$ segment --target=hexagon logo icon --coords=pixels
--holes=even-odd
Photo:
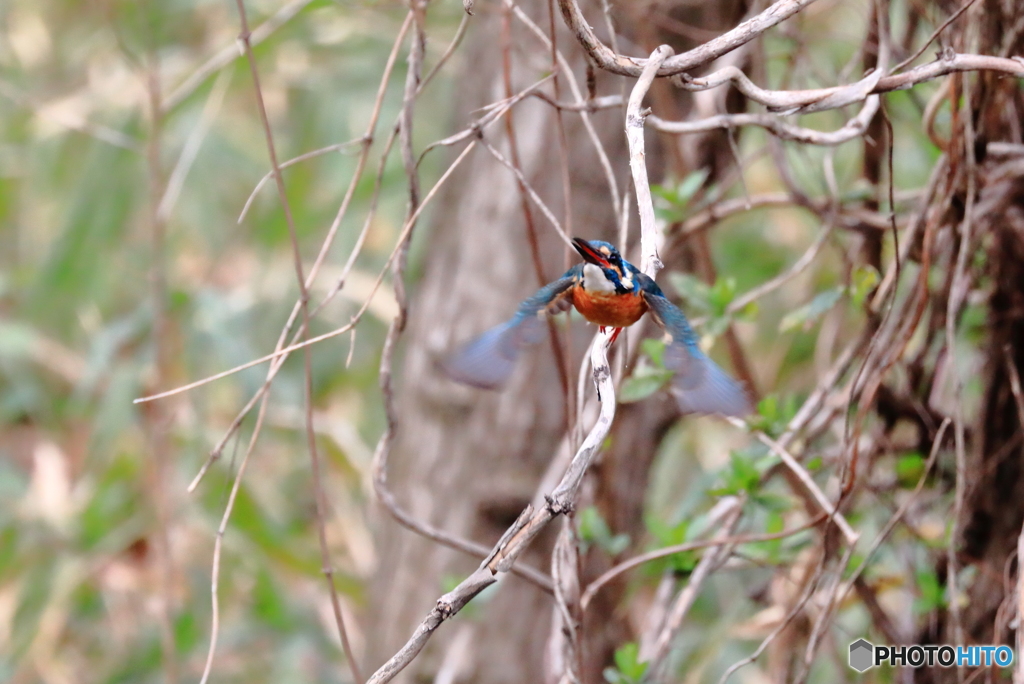
[[[874,666],[873,665],[873,645],[864,639],[859,639],[849,645],[849,666],[861,673]]]

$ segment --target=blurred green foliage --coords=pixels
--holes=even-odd
[[[0,4],[0,681],[148,682],[169,677],[161,615],[164,601],[180,681],[196,681],[205,661],[210,631],[210,562],[217,526],[252,428],[251,417],[193,496],[184,490],[241,405],[262,382],[266,367],[249,370],[159,405],[133,406],[132,400],[245,362],[269,352],[297,294],[287,229],[272,182],[261,190],[243,223],[236,222],[242,207],[269,165],[247,63],[237,57],[238,16],[233,4],[200,1],[68,3],[12,0]],[[220,573],[221,628],[215,681],[336,681],[345,668],[324,594],[301,412],[303,384],[301,359],[286,363],[274,386],[265,428],[227,530]],[[317,0],[289,4],[297,13],[254,47],[280,160],[362,136],[387,55],[407,9],[399,2],[348,4]],[[313,350],[315,393],[322,455],[327,457],[333,512],[328,530],[338,589],[350,610],[360,608],[373,550],[347,532],[365,529],[366,465],[383,422],[376,390],[376,366],[388,312],[385,296],[361,327],[349,369],[347,337]],[[304,258],[311,264],[355,166],[351,149],[314,158],[284,171]],[[354,312],[387,256],[403,216],[405,197],[400,161],[386,167],[380,213],[347,287],[314,324],[315,334],[340,326]],[[372,176],[363,178],[313,295],[322,298],[354,244],[372,192]],[[428,65],[437,59],[454,32],[461,9],[439,7],[429,15]],[[378,132],[387,131],[397,115],[406,65],[400,59],[383,103]],[[443,72],[421,96],[424,109],[444,112],[452,81]],[[247,5],[254,30],[287,4],[261,0]],[[417,124],[417,138],[435,139],[445,134],[446,118],[432,115]],[[207,60],[228,50],[227,65],[179,91]],[[167,425],[168,461],[155,463],[153,436]],[[164,201],[165,242],[154,243],[154,208]],[[157,300],[152,275],[158,267],[166,273],[167,293]],[[157,545],[166,532],[171,558],[166,565]],[[154,340],[154,321],[165,318],[164,338]],[[157,369],[157,344],[172,361]],[[425,174],[441,163],[434,155],[423,162]],[[154,126],[153,101],[165,107]]]
[[[584,552],[593,544],[612,557],[619,555],[629,546],[630,539],[628,534],[613,534],[610,528],[596,507],[590,505],[577,513],[577,528],[580,541],[580,552]]]
[[[251,369],[156,406],[133,406],[133,398],[209,375],[268,353],[297,296],[288,232],[272,182],[262,188],[243,223],[240,210],[269,165],[247,64],[236,56],[186,91],[179,90],[214,54],[235,50],[238,22],[231,3],[203,1],[63,3],[52,0],[6,0],[0,14],[0,681],[157,682],[169,678],[165,646],[169,631],[181,680],[197,681],[209,646],[211,553],[224,506],[253,428],[251,417],[192,496],[185,489],[240,407],[264,380],[265,367]],[[217,682],[334,682],[347,675],[326,603],[302,424],[303,364],[292,358],[275,381],[265,429],[226,530],[219,582],[220,642],[215,672]],[[836,342],[819,329],[857,324],[880,274],[843,261],[855,237],[835,234],[807,271],[736,313],[728,309],[738,297],[789,268],[824,229],[807,211],[788,207],[751,209],[720,221],[709,243],[720,275],[712,285],[683,272],[666,275],[709,346],[732,325],[746,348],[756,350],[752,370],[765,395],[750,423],[772,437],[781,434],[816,380],[815,357],[833,354]],[[345,4],[313,0],[254,48],[281,160],[362,136],[386,58],[407,8],[397,1]],[[335,339],[313,351],[314,396],[333,515],[328,529],[337,587],[347,608],[362,609],[375,554],[367,538],[367,473],[371,446],[383,428],[375,368],[390,308],[384,297],[361,326],[357,339]],[[696,539],[716,495],[748,496],[744,521],[757,532],[784,530],[798,505],[778,483],[761,484],[776,461],[762,447],[747,447],[732,429],[711,423],[669,431],[652,474],[645,540],[614,533],[593,507],[579,512],[580,538],[613,556],[632,545],[659,548]],[[742,546],[754,564],[714,580],[719,593],[700,597],[680,638],[676,666],[707,665],[700,681],[715,681],[726,666],[746,655],[745,637],[723,634],[725,596],[734,623],[757,617],[752,588],[767,584],[775,564],[798,563],[806,535]],[[781,30],[765,35],[767,88],[834,85],[863,37],[867,4],[862,1],[793,20],[804,42]],[[283,172],[305,261],[311,263],[356,165],[350,150],[318,156]],[[391,250],[405,212],[405,180],[397,157],[385,167],[380,212],[346,288],[314,321],[314,334],[346,324]],[[681,221],[716,198],[779,190],[783,184],[762,154],[766,133],[749,129],[736,137],[746,167],[743,186],[707,188],[702,170],[654,187],[662,220]],[[920,188],[938,154],[918,123],[933,84],[886,96],[885,105],[896,131],[895,190]],[[861,176],[862,144],[850,143],[831,151],[785,143],[784,154],[801,188],[827,197],[823,163],[831,159],[842,199],[872,196]],[[369,173],[363,177],[313,297],[324,295],[354,245],[374,187]],[[451,71],[443,71],[421,97],[416,147],[450,134]],[[640,401],[664,387],[663,342],[647,340],[638,367],[620,389],[622,401]],[[461,16],[458,2],[429,7],[427,65],[439,57]],[[646,673],[635,643],[626,643],[604,675],[611,684],[640,682]],[[942,605],[944,589],[930,571],[920,571],[911,590],[919,613]],[[400,59],[384,100],[378,135],[388,131],[397,114],[406,63]],[[701,552],[687,552],[652,563],[635,581],[693,569]],[[891,465],[901,488],[913,488],[924,466],[915,452]],[[825,129],[840,126],[848,113],[836,110],[801,118],[800,124]],[[260,0],[249,3],[251,27],[260,26],[285,4]],[[968,340],[980,338],[985,310],[971,305],[964,316]],[[853,610],[840,616],[846,634],[866,633],[868,617]],[[905,558],[884,546],[877,574],[898,573]],[[890,512],[852,511],[863,530],[877,530]],[[166,200],[166,241],[154,244],[154,210]],[[154,438],[166,428],[170,447],[166,462],[154,461]],[[436,177],[444,155],[424,159],[422,175]],[[158,301],[152,275],[164,271],[168,290]],[[166,532],[171,558],[164,562],[157,547]],[[172,103],[153,123],[152,102]],[[165,337],[155,338],[155,320],[166,319]],[[157,369],[158,345],[172,362]],[[177,171],[180,190],[164,196]]]
[[[633,642],[629,642],[616,649],[614,656],[615,667],[606,668],[603,673],[604,679],[609,684],[641,684],[647,669],[647,663],[639,661],[639,646]]]

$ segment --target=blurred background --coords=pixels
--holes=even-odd
[[[322,570],[315,488],[304,424],[307,407],[303,360],[294,353],[276,375],[236,496],[231,490],[256,429],[258,409],[231,423],[268,377],[265,363],[154,403],[132,400],[207,377],[271,353],[299,296],[287,221],[274,185],[250,68],[240,51],[238,11],[229,1],[0,0],[0,682],[198,682],[210,650],[214,545],[231,499],[218,568],[219,628],[211,682],[351,682]],[[573,387],[590,329],[575,315],[552,329],[560,351],[545,343],[525,359],[507,391],[490,395],[441,378],[435,362],[457,343],[508,317],[520,300],[575,260],[490,145],[520,170],[570,234],[614,241],[636,259],[638,234],[620,106],[580,114],[527,95],[508,107],[486,108],[532,86],[559,103],[627,93],[634,80],[591,70],[555,8],[529,0],[520,9],[563,52],[574,77],[552,75],[550,48],[507,4],[479,0],[470,19],[458,3],[360,2],[253,0],[246,3],[263,97],[281,162],[314,152],[282,173],[307,274],[334,222],[338,229],[310,288],[313,335],[340,329],[367,305],[353,330],[312,347],[311,394],[333,580],[364,677],[396,651],[441,595],[479,563],[398,526],[374,497],[372,457],[388,426],[379,370],[387,331],[404,306],[393,290],[396,263],[409,298],[408,325],[397,342],[388,486],[413,517],[489,547],[536,495],[555,456],[578,442]],[[750,428],[777,437],[849,344],[855,359],[868,358],[863,341],[883,324],[872,295],[894,263],[889,208],[901,232],[925,217],[941,237],[924,245],[916,227],[893,301],[926,301],[893,363],[878,371],[880,395],[853,392],[857,364],[843,366],[828,411],[792,447],[823,489],[837,497],[851,459],[846,419],[864,398],[859,478],[846,510],[863,544],[841,549],[821,530],[743,547],[706,588],[674,640],[669,668],[678,681],[713,682],[778,627],[807,582],[845,578],[905,500],[910,516],[879,549],[859,585],[835,610],[807,667],[802,657],[819,614],[808,608],[761,659],[735,676],[739,681],[846,680],[846,644],[863,636],[884,644],[946,638],[950,602],[964,605],[961,624],[976,643],[998,643],[1011,635],[1002,586],[969,598],[976,576],[1002,578],[1021,522],[1020,468],[1001,465],[1021,448],[1005,359],[1021,357],[1013,273],[991,255],[1015,255],[1019,236],[968,238],[968,293],[956,311],[955,355],[947,355],[944,318],[966,205],[986,206],[991,222],[1017,206],[1012,168],[974,177],[970,192],[960,146],[965,118],[973,117],[981,143],[1020,143],[1017,81],[979,78],[963,107],[940,80],[888,96],[866,135],[834,148],[779,141],[757,128],[676,136],[648,131],[648,162],[666,241],[661,285],[694,319],[708,351],[751,389],[760,406]],[[657,368],[658,347],[624,337],[616,363],[626,370],[617,424],[575,515],[582,584],[631,554],[699,538],[719,496],[745,496],[743,532],[778,532],[811,519],[771,452],[748,432],[713,418],[679,418]],[[552,615],[549,595],[510,577],[441,629],[404,681],[541,682]],[[814,88],[854,81],[877,62],[879,14],[871,1],[822,0],[731,57],[765,88]],[[645,677],[635,653],[660,582],[683,582],[700,555],[679,554],[626,575],[602,593],[581,620],[588,642],[584,681],[635,682]],[[663,41],[683,52],[729,29],[761,4],[630,1],[611,10],[620,52],[644,56]],[[956,9],[950,2],[885,2],[896,60],[909,56]],[[999,32],[1015,15],[967,13],[919,62],[941,47],[1019,55],[1020,32]],[[697,98],[658,81],[648,102],[661,119],[692,119],[749,107],[734,90]],[[1004,483],[1004,525],[982,520],[992,506],[962,489],[974,469]],[[960,412],[961,476],[949,430],[923,493],[914,494],[942,419]],[[420,214],[407,253],[390,262],[411,212],[469,144],[475,146]],[[861,105],[790,120],[820,130],[838,129]],[[417,37],[424,42],[414,109],[404,92]],[[965,546],[959,595],[947,587],[948,549]],[[522,561],[547,572],[553,532]],[[581,5],[606,43],[612,40],[597,2]],[[388,142],[406,100],[408,141]],[[225,436],[225,447],[191,494],[188,487]],[[740,306],[741,296],[785,273],[779,283]],[[925,186],[942,178],[931,215]],[[986,91],[1002,114],[981,111]],[[1005,329],[992,333],[995,300]],[[466,127],[485,120],[479,143]],[[402,147],[416,160],[413,184]]]

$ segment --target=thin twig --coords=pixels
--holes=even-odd
[[[241,55],[236,40],[230,43],[226,45],[210,58],[169,94],[162,102],[162,113],[168,113],[186,99],[213,74],[230,64]],[[260,44],[282,26],[300,13],[313,0],[292,0],[251,32],[249,40],[251,45],[255,46]]]
[[[211,125],[221,108],[231,77],[230,72],[224,72],[215,82],[205,103],[198,123],[190,133],[169,178],[165,189],[157,207],[157,214],[163,222],[168,219],[184,185],[185,181]]]
[[[412,21],[412,15],[408,12],[386,63],[366,131],[362,139],[363,147],[348,189],[308,276],[307,287],[311,287],[331,246],[354,194],[370,151],[385,92],[402,40]],[[212,449],[203,465],[189,486],[188,491],[193,492],[214,461],[218,459],[224,446],[239,428],[246,415],[268,390],[287,357],[285,353],[273,361],[263,384],[236,416],[216,446]],[[375,212],[382,174],[382,169],[376,183],[370,210],[362,231],[357,239],[342,273],[339,284],[326,295],[312,315],[314,315],[336,294],[361,250],[372,218]],[[293,307],[275,345],[275,353],[281,352],[300,311],[298,301]],[[388,141],[381,156],[381,170],[386,162],[394,135]],[[305,326],[301,325],[292,337],[292,345],[306,334]],[[355,320],[350,329],[354,330]]]
[[[800,274],[812,263],[832,232],[834,224],[828,223],[821,231],[813,243],[789,269],[738,297],[726,307],[726,313],[730,315],[740,312],[748,305],[780,287]]]
[[[347,324],[323,334],[289,346],[259,358],[177,388],[156,394],[138,398],[132,401],[137,404],[161,399],[194,389],[244,370],[292,353],[323,341],[349,332],[359,321],[369,307],[370,303],[383,281],[397,252],[393,251],[381,270],[364,303]],[[471,141],[425,197],[413,218],[403,227],[402,234],[408,233],[411,228],[411,224],[444,183],[450,176],[458,165],[475,146],[475,142]]]
[[[213,662],[219,638],[220,615],[219,592],[219,580],[224,538],[245,473],[266,415],[269,394],[263,393],[253,432],[232,484],[216,534],[211,564],[211,632],[207,655],[199,684],[207,684],[212,671]]]
[[[828,513],[822,513],[802,525],[775,533],[756,534],[727,537],[717,537],[712,539],[685,543],[661,548],[636,556],[614,566],[587,585],[580,602],[583,609],[587,608],[596,593],[606,584],[620,575],[634,568],[649,562],[681,553],[712,547],[726,545],[736,545],[776,540],[786,538],[815,527],[827,517]]]
[[[915,53],[895,66],[892,70],[893,73],[897,73],[905,67],[918,59],[923,54],[939,35],[976,2],[976,0],[968,0],[964,4],[938,27],[933,32]]]
[[[562,240],[569,246],[573,245],[571,238],[553,213],[529,182],[518,167],[507,159],[495,148],[489,142],[483,141],[484,148],[500,163],[507,168],[514,174],[521,189],[537,206]]]
[[[316,523],[325,578],[338,632],[351,673],[356,684],[362,684],[363,679],[360,673],[350,644],[337,590],[334,584],[330,554],[326,533],[326,500],[320,468],[316,435],[313,424],[313,388],[311,351],[307,346],[304,350],[304,393],[307,439],[313,478]],[[309,328],[309,293],[303,266],[298,236],[287,195],[282,173],[278,161],[272,130],[261,89],[258,70],[250,39],[247,16],[243,0],[236,0],[241,27],[240,39],[244,47],[252,78],[259,112],[266,140],[266,144],[291,241],[295,274],[299,287],[304,339]]]
[[[837,525],[850,545],[855,545],[859,537],[846,520],[843,515],[821,490],[807,471],[785,447],[778,441],[774,440],[762,431],[755,431],[755,437],[771,449],[796,476],[813,496],[821,508]],[[728,420],[739,428],[743,428],[746,424],[739,419],[731,418]]]
[[[578,488],[610,429],[615,412],[615,394],[607,359],[607,347],[611,333],[597,333],[591,346],[591,361],[595,369],[594,376],[602,402],[598,420],[577,452],[560,482],[548,499],[548,505],[538,509],[528,506],[475,571],[454,589],[438,599],[434,608],[424,619],[404,646],[374,673],[367,684],[383,684],[391,680],[417,656],[436,629],[446,620],[458,613],[464,606],[484,589],[497,581],[497,575],[507,573],[521,554],[553,518],[572,509]]]
[[[703,556],[689,576],[686,586],[679,592],[667,614],[665,622],[653,645],[653,653],[646,654],[641,650],[640,659],[649,662],[649,669],[657,678],[663,667],[673,639],[680,629],[683,621],[696,599],[704,582],[729,557],[733,544],[722,544],[714,547]],[[718,504],[724,508],[719,515],[721,520],[719,532],[715,535],[720,541],[731,537],[741,517],[744,501],[742,497],[728,497]]]
[[[360,137],[341,143],[325,146],[297,156],[280,164],[282,170],[305,161],[334,152],[343,152],[349,148],[358,145],[365,145],[366,137]],[[244,204],[237,220],[239,224],[243,223],[251,206],[261,190],[273,177],[273,171],[268,171],[255,186]]]
[[[807,579],[801,594],[784,617],[750,655],[738,661],[725,670],[717,684],[726,684],[730,677],[738,670],[754,662],[775,640],[803,611],[804,607],[816,591],[817,581],[824,569],[825,554],[820,554],[819,562],[812,577]]]
[[[992,71],[1024,78],[1024,61],[1018,58],[1005,58],[983,55],[946,52],[938,59],[900,74],[883,76],[880,68],[862,80],[852,84],[811,90],[778,91],[766,90],[756,85],[741,71],[734,67],[726,67],[703,77],[678,82],[681,87],[695,91],[718,87],[731,82],[747,97],[768,107],[772,110],[792,113],[820,111],[839,108],[862,101],[873,95],[905,89],[953,73],[972,71]]]
[[[452,591],[439,598],[435,607],[420,624],[405,645],[370,678],[369,684],[384,684],[392,679],[415,658],[441,623],[455,614],[483,589],[497,581],[496,574],[508,572],[518,557],[553,518],[572,509],[579,486],[610,430],[616,407],[614,386],[607,356],[607,349],[611,334],[609,330],[596,335],[591,346],[590,361],[601,404],[598,419],[577,451],[558,485],[547,499],[547,505],[536,510],[528,506],[476,571],[464,580]],[[650,234],[642,242],[644,250],[643,260],[649,276],[654,277],[660,264],[655,251],[653,207],[648,186],[645,200],[639,199],[641,217],[648,215],[652,221],[645,228]],[[638,83],[631,99],[642,100],[653,76],[644,83]],[[642,159],[643,142],[642,135],[639,140],[640,159]],[[643,191],[636,187],[638,195]]]
[[[513,0],[504,0],[505,4],[511,7],[516,17],[546,46],[554,50],[560,68],[573,95],[578,103],[582,103],[586,101],[579,87],[572,69],[561,51],[554,48],[550,38],[545,34]],[[609,187],[613,210],[617,214],[621,205],[621,199],[615,174],[606,150],[592,123],[589,113],[581,110],[581,121],[597,155]]]
[[[969,288],[968,263],[973,245],[973,216],[977,191],[977,166],[974,147],[975,136],[973,116],[970,109],[973,103],[970,85],[964,78],[964,98],[966,114],[962,117],[963,125],[962,157],[965,161],[967,180],[965,203],[959,238],[960,242],[948,297],[945,322],[947,366],[954,379],[953,396],[953,412],[956,464],[954,502],[947,553],[947,578],[950,625],[954,643],[964,643],[959,590],[959,563],[957,547],[960,542],[961,521],[967,494],[967,463],[964,413],[961,399],[964,383],[962,373],[957,369],[956,330],[961,308],[966,299]],[[958,664],[958,672],[962,680],[964,670]]]
[[[754,126],[763,128],[779,138],[791,141],[817,145],[830,146],[838,145],[863,135],[872,118],[878,110],[879,102],[878,96],[873,96],[867,98],[859,114],[845,123],[842,127],[834,131],[827,132],[791,125],[770,114],[723,114],[690,121],[672,122],[663,120],[655,116],[650,117],[651,126],[657,130],[675,134],[688,134],[719,129],[730,130],[744,126]]]
[[[657,76],[672,76],[706,64],[748,42],[811,4],[815,0],[780,0],[761,13],[743,22],[731,30],[687,52],[675,56],[663,63],[657,72]],[[598,67],[620,75],[639,77],[648,60],[620,55],[612,51],[599,40],[582,14],[575,0],[558,0],[565,22]]]

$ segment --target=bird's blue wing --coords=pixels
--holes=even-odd
[[[654,282],[644,275],[641,279],[641,289],[653,315],[669,334],[672,339],[665,352],[664,361],[665,367],[675,373],[670,388],[683,413],[717,414],[741,417],[750,413],[752,409],[748,397],[741,386],[700,350],[698,339],[682,311],[668,300]]]
[[[532,296],[521,303],[513,318],[492,328],[461,346],[442,361],[441,365],[446,375],[457,382],[485,389],[498,389],[506,383],[514,368],[522,349],[543,339],[544,322],[541,313],[556,313],[564,309],[560,305],[582,271],[582,267],[578,266],[568,271],[560,278],[542,288]]]

